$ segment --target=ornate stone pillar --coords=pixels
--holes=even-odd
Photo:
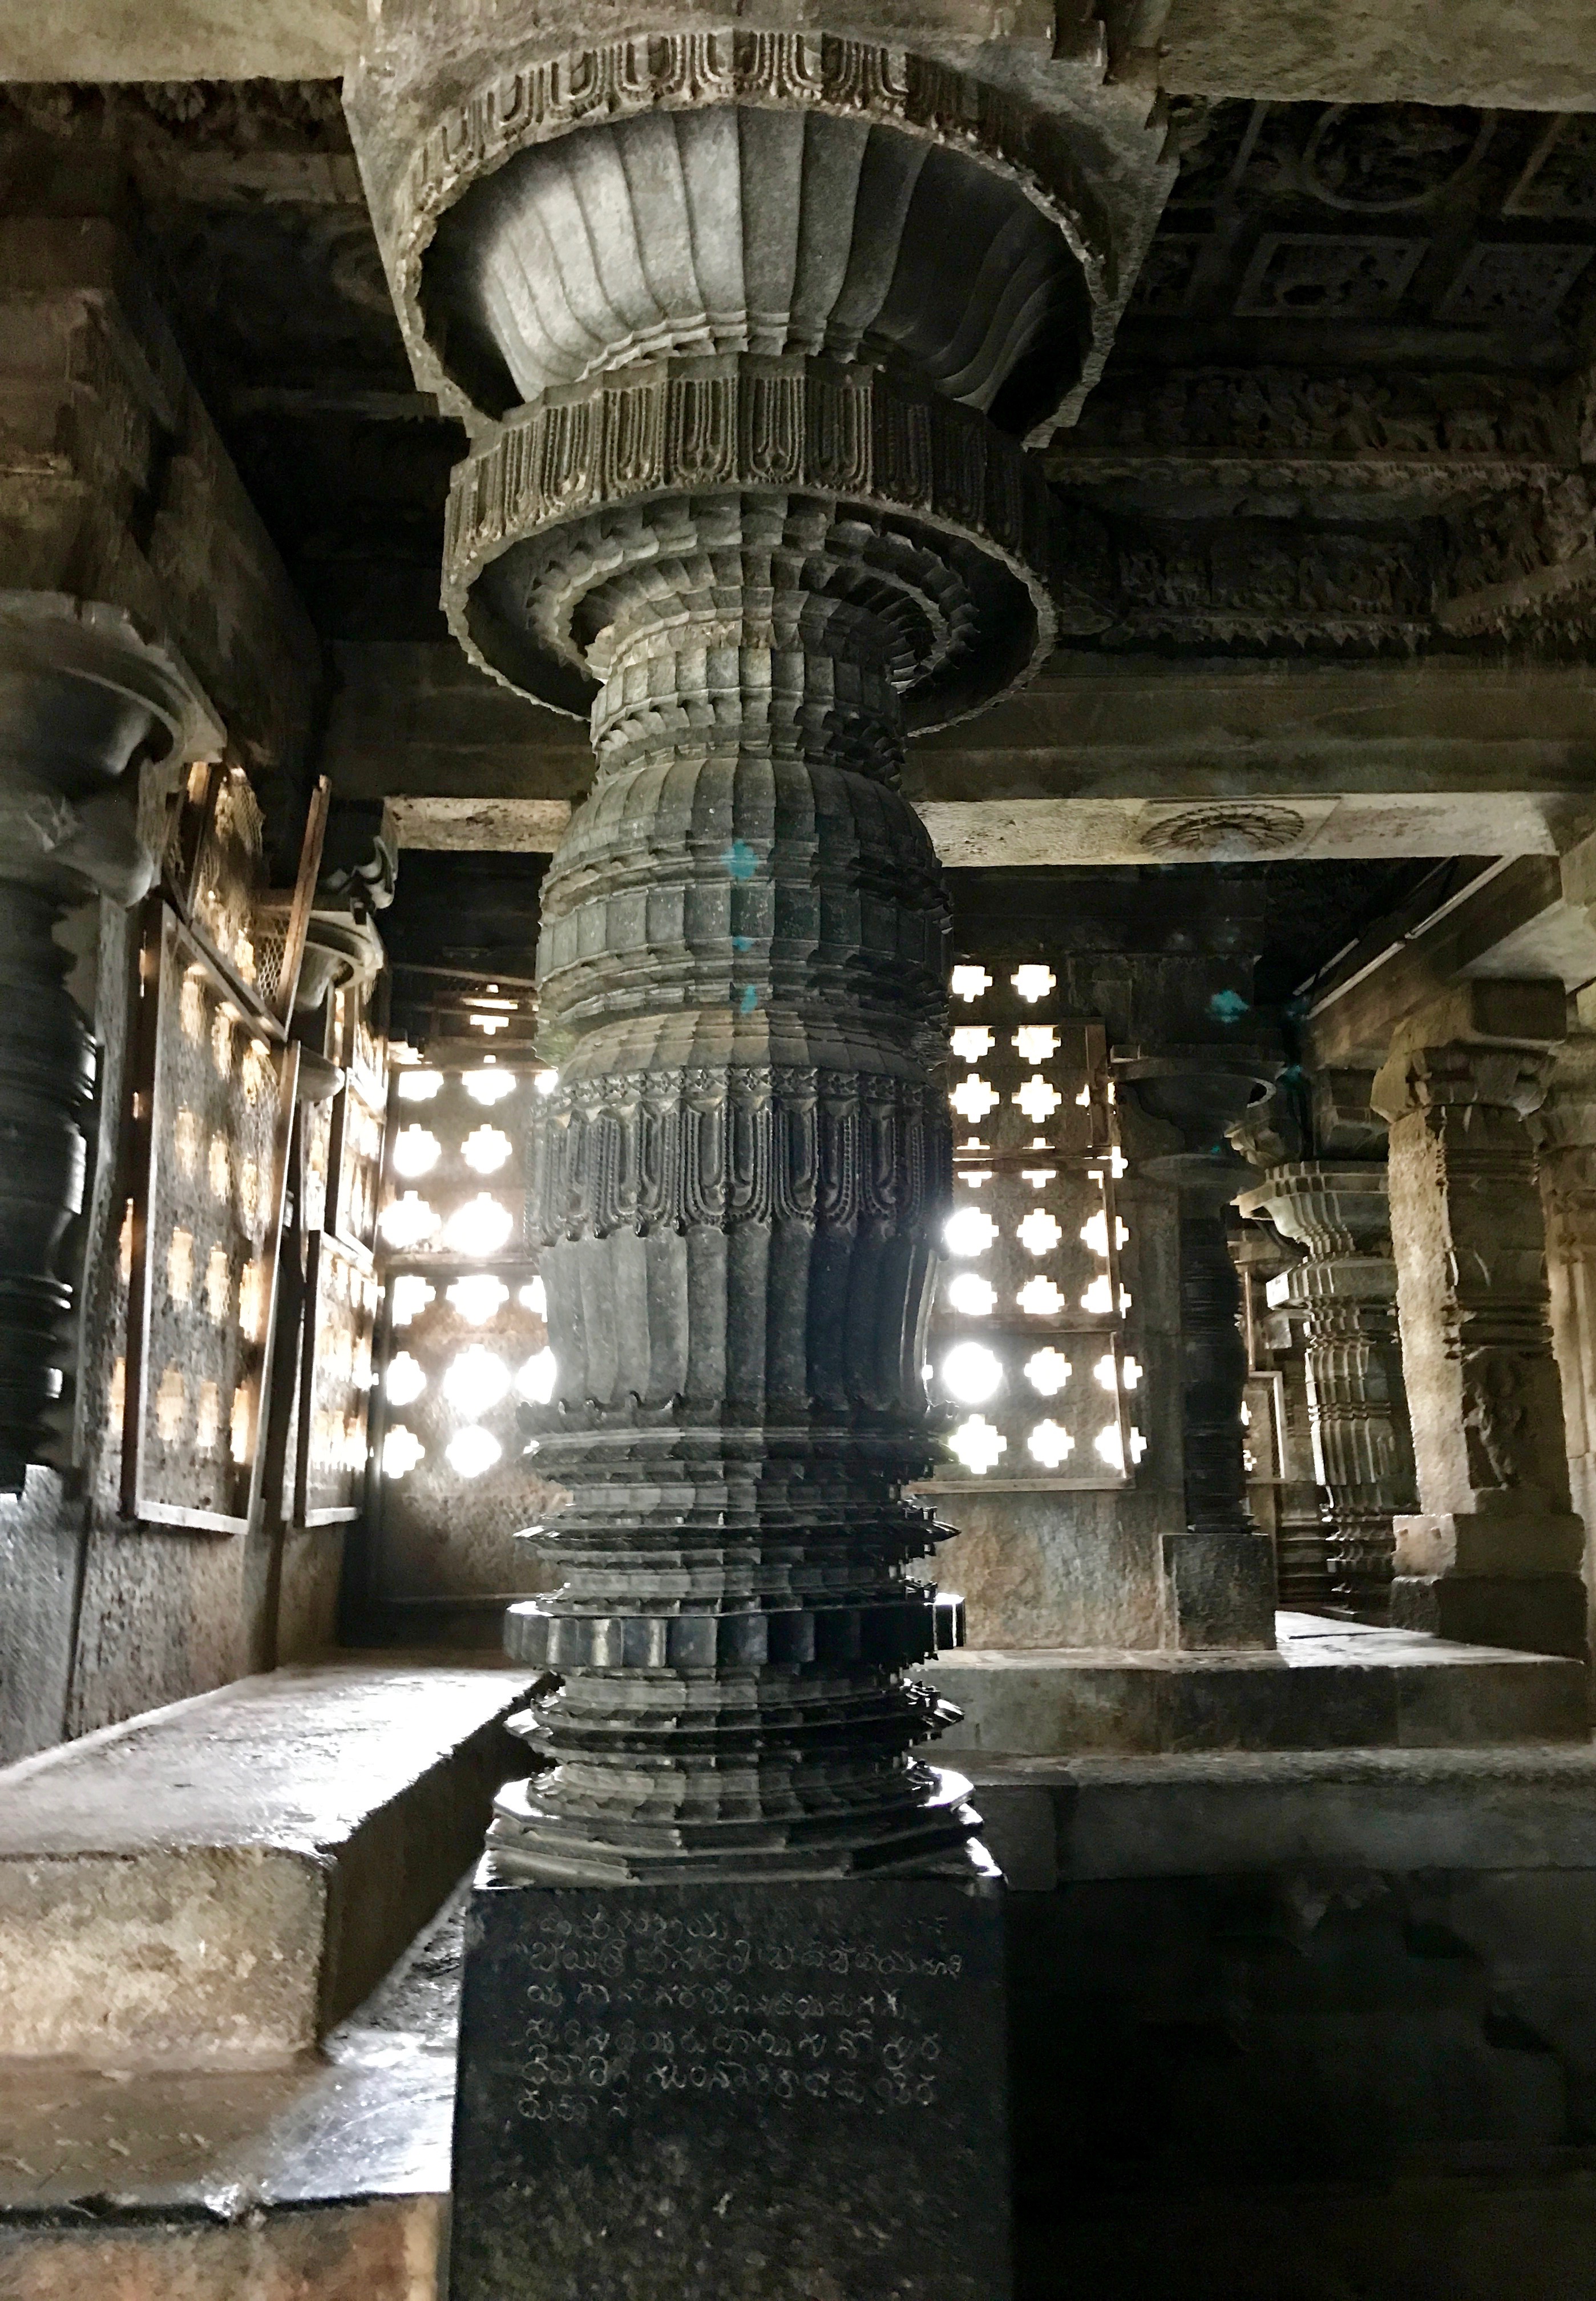
[[[1165,1536],[1165,1569],[1172,1645],[1223,1647],[1274,1646],[1275,1586],[1272,1546],[1254,1525],[1247,1507],[1241,1413],[1249,1358],[1241,1326],[1241,1289],[1227,1237],[1228,1210],[1245,1167],[1225,1136],[1277,1066],[1262,1049],[1233,1044],[1169,1045],[1156,1051],[1125,1049],[1114,1056],[1115,1074],[1144,1113],[1172,1129],[1181,1147],[1132,1160],[1132,1172],[1178,1192],[1182,1415],[1185,1527]]]
[[[1586,1639],[1582,1524],[1570,1507],[1562,1400],[1549,1326],[1545,1227],[1526,1117],[1541,1106],[1566,1018],[1561,983],[1478,980],[1459,985],[1400,1025],[1370,1100],[1390,1124],[1390,1198],[1404,1372],[1412,1424],[1420,1513],[1397,1518],[1391,1619],[1460,1639],[1550,1653],[1583,1653]]]
[[[1284,1236],[1306,1248],[1305,1259],[1285,1270],[1281,1293],[1303,1326],[1306,1382],[1316,1477],[1325,1494],[1329,1580],[1336,1596],[1358,1613],[1383,1619],[1388,1613],[1395,1513],[1416,1503],[1395,1315],[1397,1270],[1390,1251],[1390,1214],[1385,1167],[1377,1162],[1282,1162],[1237,1201],[1244,1216],[1266,1218]]]
[[[86,1115],[95,1080],[89,1030],[66,983],[70,956],[54,933],[64,912],[101,893],[129,905],[146,892],[155,867],[137,824],[140,762],[174,753],[180,759],[218,732],[178,663],[146,641],[127,615],[47,594],[0,590],[0,1491],[20,1491],[29,1461],[38,1460],[71,1351],[74,1274],[64,1259],[65,1236],[84,1197]]]
[[[1232,1244],[1243,1287],[1244,1330],[1248,1340],[1253,1423],[1249,1434],[1250,1452],[1262,1461],[1266,1450],[1271,1465],[1273,1531],[1279,1604],[1286,1610],[1321,1610],[1330,1599],[1324,1521],[1314,1455],[1300,1319],[1278,1306],[1286,1275],[1299,1259],[1270,1224],[1255,1219],[1243,1225]],[[1267,1415],[1267,1435],[1258,1428],[1259,1415]]]
[[[901,1489],[935,1458],[922,1367],[931,1278],[949,1177],[942,893],[931,841],[898,788],[905,736],[972,713],[1030,677],[1064,628],[1097,628],[1098,530],[1064,521],[1023,440],[1044,438],[1095,373],[1144,234],[1152,147],[1067,31],[1015,42],[998,87],[973,76],[989,50],[962,29],[932,55],[743,13],[732,27],[665,10],[651,31],[584,44],[575,19],[388,0],[347,88],[350,114],[415,374],[472,431],[447,517],[444,604],[466,652],[522,693],[590,719],[597,774],[543,883],[539,1043],[561,1076],[544,1109],[529,1187],[558,1374],[539,1465],[572,1499],[543,1535],[564,1577],[554,1596],[514,1610],[513,1648],[564,1679],[525,1729],[547,1770],[501,1794],[467,1961],[453,2268],[456,2301],[562,2282],[611,2293],[731,2288],[757,2249],[797,2291],[999,2290],[1007,2238],[1001,2173],[977,2196],[955,2166],[1002,2161],[996,1908],[962,1788],[912,1754],[939,1724],[936,1698],[904,1672],[933,1651],[930,1594],[904,1573],[933,1529]],[[724,2048],[664,2012],[659,1975],[745,1974],[769,2045]],[[535,2037],[594,2034],[573,1961],[545,1951],[574,1925],[602,1948],[606,2046],[555,2069]],[[801,2037],[780,1970],[839,1977]],[[887,1972],[893,2032],[856,2028]]]
[[[590,715],[597,775],[543,885],[539,1043],[562,1075],[541,1127],[531,1190],[560,1381],[539,1444],[572,1502],[545,1535],[566,1577],[556,1595],[514,1610],[514,1650],[564,1678],[528,1732],[551,1769],[501,1797],[493,1845],[504,1873],[588,1881],[876,1868],[959,1845],[973,1822],[909,1751],[937,1729],[935,1702],[902,1673],[932,1651],[928,1598],[903,1569],[930,1548],[929,1516],[899,1492],[935,1455],[921,1371],[922,1334],[948,1176],[942,894],[930,840],[897,789],[906,733],[965,716],[1031,676],[1062,628],[1096,628],[1091,534],[1067,534],[1022,440],[1059,420],[1117,291],[1082,260],[1085,235],[1129,229],[1126,191],[1151,155],[1138,129],[1113,169],[1065,127],[1062,79],[1028,50],[1000,100],[948,58],[792,29],[671,29],[563,54],[531,14],[506,11],[489,44],[469,20],[412,2],[386,11],[350,87],[350,113],[415,371],[473,433],[448,506],[444,604],[472,658],[537,700]],[[1062,171],[1092,185],[1093,222],[1064,200]]]
[[[1592,1556],[1592,1531],[1596,1528],[1596,1033],[1582,1031],[1571,1036],[1558,1052],[1546,1100],[1527,1123],[1536,1145],[1545,1229],[1551,1339],[1561,1381],[1572,1504],[1586,1525],[1586,1594],[1596,1593],[1596,1562]]]

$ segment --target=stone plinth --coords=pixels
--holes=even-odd
[[[1525,1119],[1543,1100],[1552,1051],[1565,1033],[1561,983],[1483,980],[1465,983],[1402,1025],[1370,1100],[1391,1122],[1390,1189],[1400,1321],[1421,1512],[1397,1519],[1392,1621],[1473,1641],[1578,1655],[1586,1650],[1583,1524],[1571,1510],[1561,1393],[1549,1325],[1544,1220]]]
[[[1010,2289],[1002,1881],[978,1852],[942,1873],[855,1880],[591,1888],[480,1882],[470,1909],[455,2162],[451,2301],[647,2301],[647,2297],[700,2294],[728,2301],[831,2296],[848,2301],[1004,2301]]]
[[[121,2065],[267,2059],[304,2052],[374,1983],[469,1864],[512,1746],[502,1728],[506,1711],[527,1692],[528,1678],[501,1668],[362,1658],[275,1671],[96,1733],[0,1772],[0,2055],[31,2061],[68,2055]]]
[[[1017,1760],[1076,1753],[1458,1746],[1585,1739],[1589,1730],[1584,1672],[1574,1660],[1441,1641],[1418,1634],[1283,1611],[1277,1615],[1277,1650],[1228,1653],[1066,1649],[999,1651],[968,1647],[938,1657],[937,1682],[963,1714],[945,1741],[962,1766],[997,1753]]]

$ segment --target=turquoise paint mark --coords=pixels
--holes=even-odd
[[[1216,1019],[1225,1024],[1233,1024],[1249,1011],[1249,1003],[1233,988],[1214,994],[1209,1002],[1209,1010]]]
[[[740,934],[733,934],[731,939],[734,950],[740,953],[746,952],[753,947],[753,937]]]
[[[754,875],[758,859],[755,850],[748,841],[739,838],[733,840],[723,854],[723,858],[730,874],[734,880],[748,881]]]
[[[749,984],[743,987],[739,1000],[739,1012],[745,1016],[752,1014],[755,1010],[756,1003],[756,986]]]

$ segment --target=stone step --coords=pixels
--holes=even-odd
[[[330,2034],[317,2052],[273,2067],[104,2072],[55,2061],[0,2063],[0,2294],[7,2301],[79,2301],[88,2294],[141,2301],[441,2301],[445,2275],[464,1889],[447,1901],[370,1999]]]
[[[1277,1652],[1180,1652],[1080,1649],[962,1649],[938,1656],[925,1675],[965,1715],[931,1753],[955,1765],[973,1753],[1042,1757],[1082,1752],[1141,1753],[1241,1749],[1423,1748],[1578,1741],[1590,1731],[1588,1678],[1583,1665],[1563,1658],[1454,1644],[1421,1634],[1283,1611],[1277,1616]]]
[[[531,1674],[468,1656],[346,1655],[245,1680],[96,1733],[0,1771],[0,2057],[70,2056],[101,2069],[280,2061],[309,2049],[374,1987],[478,1853],[496,1787],[526,1763],[503,1721],[528,1694]]]

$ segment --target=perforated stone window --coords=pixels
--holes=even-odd
[[[1124,1342],[1130,1293],[1121,1269],[1130,1232],[1116,1201],[1116,1181],[1123,1168],[1102,1025],[1063,1012],[1063,991],[1051,966],[990,956],[955,967],[950,1096],[955,1125],[954,1201],[929,1336],[928,1378],[935,1402],[948,1412],[948,1457],[932,1488],[1110,1488],[1128,1482],[1143,1446],[1134,1413],[1141,1371]]]
[[[528,1456],[521,1408],[551,1396],[556,1372],[548,1346],[542,1284],[523,1246],[526,1133],[539,1092],[534,1066],[460,1048],[457,1059],[397,1065],[393,1075],[389,1157],[378,1226],[384,1296],[374,1446],[382,1488],[406,1487],[405,1502],[495,1477],[513,1478]]]

